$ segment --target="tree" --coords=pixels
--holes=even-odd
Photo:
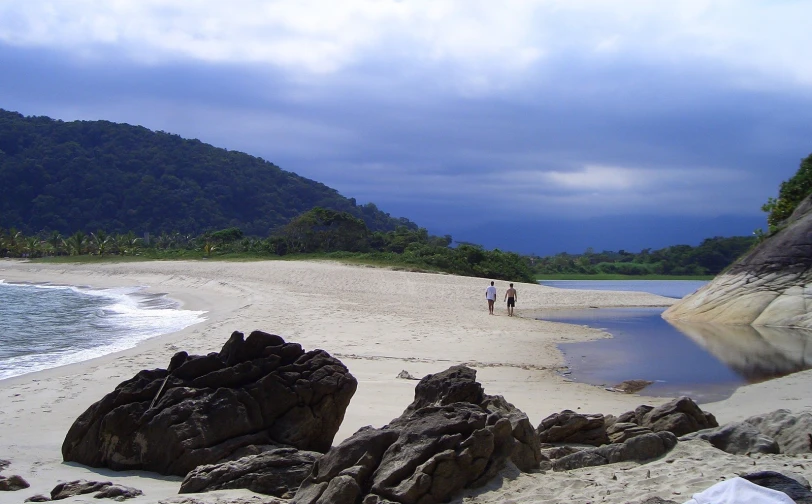
[[[86,246],[87,242],[87,238],[85,234],[81,231],[77,231],[65,241],[65,248],[69,251],[70,255],[81,255],[85,253]]]
[[[768,213],[767,221],[771,231],[775,231],[780,226],[782,222],[789,218],[799,203],[812,193],[812,153],[809,156],[802,160],[799,169],[793,177],[781,183],[778,196],[777,198],[769,198],[767,203],[762,206],[762,210]]]
[[[95,233],[91,233],[91,240],[94,248],[100,257],[104,255],[108,250],[108,246],[111,241],[111,237],[108,236],[105,231],[99,230]]]

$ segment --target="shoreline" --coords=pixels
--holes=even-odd
[[[606,337],[600,330],[528,318],[546,309],[624,306],[668,306],[674,299],[632,292],[562,290],[533,284],[517,284],[520,295],[515,317],[506,317],[503,305],[497,305],[497,316],[488,316],[484,300],[485,279],[398,271],[326,262],[272,261],[241,263],[190,261],[156,261],[113,264],[54,265],[0,260],[0,278],[9,281],[42,281],[99,288],[146,286],[146,292],[160,292],[181,303],[180,308],[207,312],[206,320],[177,332],[149,338],[132,348],[86,361],[0,381],[0,400],[9,405],[0,419],[0,456],[13,463],[3,474],[20,474],[32,484],[31,489],[0,495],[0,502],[18,502],[37,493],[47,493],[59,481],[106,478],[145,491],[139,502],[152,502],[176,496],[180,479],[139,472],[120,473],[62,463],[60,445],[72,422],[89,406],[142,369],[165,368],[174,353],[181,350],[200,355],[219,350],[233,331],[265,330],[302,345],[306,350],[323,349],[341,360],[360,383],[333,445],[365,425],[382,426],[400,414],[412,400],[416,381],[395,378],[402,369],[419,378],[459,363],[477,369],[477,378],[489,395],[501,395],[527,414],[534,426],[549,414],[567,409],[590,413],[619,414],[642,404],[658,405],[669,399],[612,393],[595,386],[565,380],[557,371],[565,364],[557,344]],[[769,405],[812,409],[812,372],[804,372],[738,389],[728,400],[701,406],[716,415],[720,423],[774,410]],[[195,495],[203,500],[254,494],[243,490]],[[508,282],[498,282],[497,287],[502,295]]]

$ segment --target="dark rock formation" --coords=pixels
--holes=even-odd
[[[651,497],[639,503],[642,504],[680,504],[675,501],[663,499],[659,497]]]
[[[140,469],[181,476],[198,466],[217,462],[250,445],[287,445],[303,450],[323,452],[328,450],[344,416],[346,408],[358,384],[342,363],[322,350],[306,352],[298,344],[285,342],[280,336],[255,331],[245,340],[242,333],[234,332],[220,352],[202,356],[188,356],[184,351],[173,356],[168,369],[143,370],[89,408],[73,423],[62,446],[63,460],[118,470]]]
[[[780,453],[780,447],[775,440],[761,433],[754,425],[744,422],[733,422],[717,428],[705,429],[680,437],[680,440],[704,439],[717,448],[732,454],[769,453],[775,454]]]
[[[23,502],[46,502],[51,501],[51,497],[40,494],[37,494],[33,496],[28,498]]]
[[[594,446],[599,446],[610,442],[606,432],[604,414],[582,414],[569,410],[565,410],[560,413],[553,414],[542,420],[536,430],[540,443],[567,443],[586,444]]]
[[[461,489],[484,485],[516,456],[520,465],[537,467],[541,457],[532,427],[525,416],[502,398],[486,396],[475,379],[475,371],[458,365],[444,372],[425,377],[416,387],[415,399],[402,415],[383,428],[363,428],[319,459],[293,499],[292,504],[379,504],[388,503],[411,504],[429,504],[445,502]]]
[[[117,500],[123,500],[139,496],[144,494],[140,490],[133,488],[114,484],[111,482],[100,482],[81,480],[77,480],[58,484],[51,492],[51,500],[60,500],[75,496],[84,494],[95,493],[94,498],[109,498]]]
[[[812,195],[799,205],[782,230],[769,237],[707,285],[673,305],[662,314],[665,319],[695,322],[711,322],[719,324],[796,327],[812,330],[812,312],[807,308],[805,286],[812,283]]]
[[[687,397],[683,396],[657,407],[653,407],[645,405],[640,406],[634,410],[623,414],[618,417],[616,423],[633,423],[655,432],[668,431],[679,437],[695,431],[712,427],[718,427],[718,423],[713,415],[702,411],[694,401]]]
[[[630,394],[642,391],[644,389],[655,382],[652,381],[639,379],[634,379],[632,380],[627,380],[615,385],[610,388],[611,391],[621,392]]]
[[[806,412],[798,414],[794,414],[785,409],[780,409],[768,414],[758,415],[748,418],[745,422],[757,428],[760,433],[775,440],[780,448],[780,453],[794,455],[812,453],[812,413]]]
[[[181,485],[179,493],[191,493],[215,490],[244,488],[259,493],[284,498],[291,498],[305,478],[311,471],[315,462],[322,454],[316,452],[302,451],[291,448],[276,448],[257,455],[252,455],[219,464],[199,466],[188,473]]]
[[[783,492],[798,504],[812,504],[812,493],[807,482],[805,486],[798,481],[783,474],[772,471],[761,471],[740,476],[760,486]]]
[[[13,475],[8,477],[0,476],[0,491],[16,491],[31,487],[30,485],[25,479],[18,475]]]
[[[629,439],[645,434],[652,433],[651,429],[629,422],[615,422],[608,425],[606,429],[606,433],[610,443],[622,443]]]
[[[661,456],[671,450],[677,443],[677,439],[672,433],[665,431],[649,434],[645,434],[629,439],[622,443],[605,445],[600,447],[583,450],[560,458],[553,461],[552,466],[554,471],[562,471],[626,461],[646,461]]]

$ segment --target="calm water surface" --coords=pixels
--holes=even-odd
[[[688,395],[703,403],[726,398],[740,385],[762,381],[812,367],[812,332],[785,328],[757,328],[750,326],[726,326],[710,324],[673,324],[661,318],[662,308],[614,308],[549,312],[542,319],[589,326],[611,333],[613,338],[580,343],[558,345],[566,357],[571,379],[596,385],[613,386],[625,380],[640,379],[655,381],[641,394],[667,396]],[[673,285],[662,285],[673,281],[568,281],[566,286],[542,282],[546,285],[567,288],[610,290],[638,290],[679,298],[690,293],[706,282],[680,281]]]

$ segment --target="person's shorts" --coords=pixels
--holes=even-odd
[[[507,306],[510,307],[515,307],[515,298],[513,297],[508,297],[507,300]]]

